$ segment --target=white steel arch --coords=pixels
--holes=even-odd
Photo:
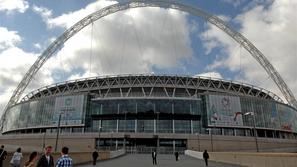
[[[5,119],[6,111],[20,100],[21,96],[33,77],[43,65],[56,51],[60,49],[67,40],[73,36],[82,29],[93,22],[105,16],[121,11],[132,8],[153,7],[168,8],[186,12],[192,15],[199,16],[217,27],[223,31],[231,37],[238,43],[242,46],[254,57],[265,70],[272,79],[276,84],[284,96],[288,103],[290,105],[297,109],[297,102],[292,92],[287,85],[280,75],[264,55],[246,38],[238,32],[233,29],[226,23],[222,20],[216,16],[209,13],[199,8],[183,4],[175,1],[167,0],[135,0],[127,2],[115,4],[104,8],[97,11],[87,16],[78,22],[68,29],[52,43],[48,47],[38,58],[35,62],[30,68],[25,75],[13,93],[7,105],[6,104],[5,112],[2,118]]]

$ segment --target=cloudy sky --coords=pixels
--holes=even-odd
[[[282,97],[276,86],[260,65],[238,44],[220,30],[196,16],[174,10],[157,8],[132,9],[107,16],[86,27],[65,43],[63,48],[47,61],[34,78],[26,90],[25,94],[43,86],[72,79],[103,75],[132,74],[160,74],[199,75],[238,81],[256,85],[272,91]],[[60,0],[45,0],[41,1],[27,0],[0,0],[0,115],[12,93],[26,72],[45,48],[61,34],[75,23],[89,14],[100,9],[119,2],[111,0],[101,0],[97,1],[91,0],[78,1]],[[183,3],[201,8],[218,16],[247,38],[267,57],[284,79],[297,97],[297,77],[296,73],[297,53],[297,0],[291,0],[188,0]]]

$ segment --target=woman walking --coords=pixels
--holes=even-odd
[[[35,167],[35,163],[37,159],[37,152],[35,151],[31,153],[29,157],[29,160],[26,162],[25,163],[24,167]]]
[[[18,148],[15,153],[14,153],[10,162],[11,166],[14,167],[20,167],[21,161],[21,160],[23,157],[21,152],[21,148]]]

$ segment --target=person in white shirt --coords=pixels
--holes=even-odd
[[[20,167],[21,161],[21,160],[23,157],[21,152],[21,148],[18,148],[15,153],[14,153],[10,162],[11,166],[14,167]]]

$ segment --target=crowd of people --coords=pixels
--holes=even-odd
[[[61,157],[57,159],[56,163],[54,163],[54,159],[52,155],[52,146],[46,146],[44,149],[44,153],[39,157],[37,152],[35,151],[30,154],[28,158],[29,159],[25,161],[24,166],[21,166],[21,162],[23,158],[21,148],[18,148],[13,154],[10,160],[9,159],[9,164],[13,167],[72,167],[73,163],[71,158],[68,154],[69,152],[69,148],[67,147],[63,147],[61,151]],[[5,151],[3,144],[0,149],[0,167],[4,167],[3,165],[3,161],[7,159],[7,151]]]
[[[57,163],[54,163],[54,159],[52,155],[52,146],[46,146],[44,149],[44,153],[39,157],[38,158],[38,153],[35,151],[31,153],[27,160],[22,167],[72,167],[73,163],[71,158],[68,154],[69,152],[69,148],[67,147],[63,147],[61,151],[61,155],[56,162]],[[11,166],[12,167],[21,167],[21,161],[23,158],[21,148],[18,148],[13,154],[9,162]],[[4,167],[3,165],[3,161],[7,159],[7,151],[5,151],[3,144],[0,149],[0,167]],[[95,150],[92,154],[93,161],[93,165],[96,165],[97,159],[99,156],[98,152]],[[157,165],[157,151],[155,150],[154,149],[152,153],[153,165]],[[203,153],[203,158],[205,161],[206,166],[208,166],[208,162],[209,156],[206,149]],[[176,152],[174,153],[176,161],[180,160],[179,159],[179,154],[180,153]]]

